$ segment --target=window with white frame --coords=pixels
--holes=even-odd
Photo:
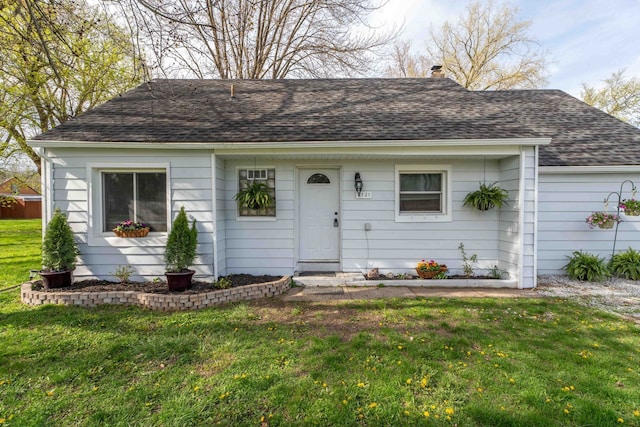
[[[276,206],[275,191],[276,187],[275,172],[275,168],[258,168],[254,169],[242,168],[238,170],[238,191],[244,189],[253,182],[256,181],[264,183],[268,188],[269,193],[272,198],[272,202],[269,207],[262,209],[251,209],[246,206],[238,206],[238,217],[276,217]]]
[[[436,165],[396,165],[396,220],[401,221],[451,221],[451,215],[451,186],[450,182],[451,176],[450,166]]]
[[[102,191],[102,231],[110,231],[117,226],[119,222],[127,220],[139,221],[149,226],[152,232],[162,232],[167,231],[167,193],[166,188],[167,184],[166,171],[155,170],[151,171],[139,171],[101,171]]]

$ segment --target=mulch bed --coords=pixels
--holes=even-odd
[[[172,292],[168,290],[166,282],[162,281],[152,282],[140,282],[122,283],[103,280],[82,280],[74,283],[68,287],[46,290],[42,286],[42,281],[35,282],[34,285],[39,291],[52,292],[95,292],[118,291],[133,291],[160,294],[191,294],[208,292],[219,290],[213,283],[207,282],[193,281],[192,285],[189,289],[179,292]],[[283,276],[273,276],[267,275],[257,276],[246,274],[236,274],[223,277],[230,283],[230,288],[255,284],[271,282],[281,279]]]

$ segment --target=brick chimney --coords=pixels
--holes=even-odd
[[[442,71],[442,66],[440,65],[435,65],[431,67],[431,78],[444,78],[445,76],[444,71]]]

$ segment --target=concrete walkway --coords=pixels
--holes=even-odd
[[[525,298],[540,297],[535,291],[509,288],[444,288],[399,286],[387,287],[367,287],[359,286],[355,287],[343,286],[315,286],[313,287],[294,287],[282,297],[286,301],[309,301],[314,302],[371,299],[406,298],[431,297],[437,298],[442,297],[469,298],[516,298],[521,297]]]
[[[540,296],[534,291],[518,289],[516,280],[457,279],[437,280],[396,280],[383,278],[366,281],[361,273],[328,272],[326,273],[314,273],[294,276],[292,280],[301,287],[294,287],[283,296],[284,301],[336,301],[370,299],[433,297],[480,298],[488,297],[499,298],[536,297]]]

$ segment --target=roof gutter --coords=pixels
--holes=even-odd
[[[541,166],[538,168],[539,174],[574,174],[587,173],[591,174],[606,173],[640,173],[640,165],[608,165],[604,166]]]
[[[331,141],[295,141],[273,142],[218,142],[214,143],[206,142],[112,142],[108,141],[100,142],[37,140],[28,140],[27,144],[32,147],[53,148],[111,148],[146,149],[150,148],[165,149],[199,149],[222,150],[228,149],[239,150],[281,149],[348,148],[403,147],[448,147],[457,146],[461,147],[476,146],[520,146],[524,145],[531,146],[547,145],[551,143],[551,138],[500,138],[498,139],[450,139],[428,140],[393,140]]]

